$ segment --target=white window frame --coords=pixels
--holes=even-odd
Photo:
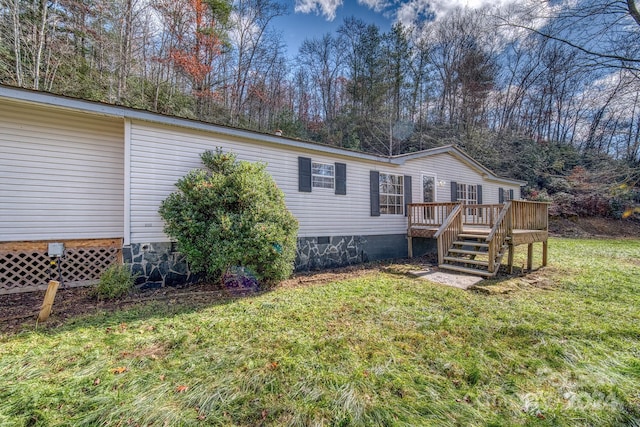
[[[421,194],[423,203],[433,203],[437,201],[437,189],[438,183],[436,174],[430,173],[422,172],[421,177]],[[433,202],[428,202],[425,200],[424,183],[425,177],[433,178]],[[429,220],[435,218],[436,211],[434,206],[425,207],[422,210],[422,214],[424,218]]]
[[[476,184],[457,183],[457,201],[461,202],[465,205],[474,205],[478,204],[478,188]],[[477,213],[476,209],[472,208],[467,208],[467,215],[476,215]]]
[[[379,172],[379,196],[380,200],[379,205],[381,215],[404,215],[404,175]]]
[[[503,191],[503,198],[504,202],[507,202],[513,200],[511,197],[511,193],[513,192],[515,198],[515,191],[511,189],[507,188],[504,188]]]
[[[331,163],[318,162],[312,161],[311,167],[312,175],[312,188],[331,189],[335,189],[335,165]]]
[[[465,204],[478,204],[478,195],[477,184],[473,184],[457,183],[457,196],[456,200]],[[471,197],[470,192],[471,188],[472,190],[473,197]]]

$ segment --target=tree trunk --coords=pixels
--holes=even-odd
[[[22,87],[24,79],[23,78],[21,40],[22,39],[21,32],[21,27],[19,18],[20,2],[19,0],[14,0],[12,15],[13,21],[14,55],[15,57],[15,74],[16,82],[19,87]]]

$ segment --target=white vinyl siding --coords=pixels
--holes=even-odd
[[[370,174],[380,172],[412,178],[412,200],[422,201],[421,175],[426,174],[436,176],[435,200],[450,201],[451,181],[483,185],[483,203],[498,203],[499,189],[512,190],[519,197],[520,189],[517,184],[497,178],[452,148],[390,159],[358,154],[318,145],[156,115],[128,109],[28,92],[7,90],[9,97],[0,99],[0,241],[100,238],[124,237],[125,242],[139,243],[167,241],[158,212],[159,205],[175,188],[174,183],[190,170],[201,166],[199,156],[203,151],[219,147],[237,154],[240,160],[266,162],[268,171],[285,194],[287,206],[298,220],[300,237],[351,235],[398,235],[406,233],[407,221],[403,215],[371,216]],[[334,166],[334,188],[344,191],[341,185],[347,183],[347,197],[329,191],[299,192],[298,157]],[[337,172],[346,170],[345,179]]]
[[[122,120],[18,103],[0,103],[0,241],[17,241],[123,237],[123,214],[124,187],[123,180],[124,150]]]
[[[163,222],[157,212],[159,205],[175,188],[174,183],[192,169],[201,167],[199,156],[203,151],[219,147],[237,154],[239,160],[260,161],[267,163],[267,170],[274,178],[279,188],[284,191],[287,206],[298,220],[300,237],[351,235],[381,235],[406,233],[406,218],[399,216],[380,218],[370,217],[369,182],[369,171],[380,163],[358,160],[348,156],[340,157],[312,151],[246,140],[235,140],[209,133],[133,120],[131,132],[131,243],[142,243],[168,240],[163,231]],[[313,162],[333,164],[337,161],[347,164],[348,197],[338,196],[329,191],[306,193],[298,191],[298,156],[313,158]]]
[[[268,171],[285,194],[286,204],[299,222],[299,237],[354,235],[385,235],[406,233],[407,221],[403,215],[384,215],[376,217],[370,215],[370,170],[378,170],[383,163],[359,159],[349,156],[341,156],[243,139],[234,139],[206,132],[133,120],[131,127],[131,243],[167,241],[167,236],[163,232],[163,222],[157,212],[161,202],[175,189],[174,183],[192,169],[201,167],[199,155],[207,149],[213,150],[217,147],[234,152],[240,160],[266,162]],[[436,200],[445,201],[450,200],[450,181],[459,178],[466,181],[482,183],[484,188],[495,189],[495,197],[485,197],[484,203],[497,203],[498,187],[506,185],[502,182],[490,184],[474,169],[451,154],[445,153],[410,160],[402,165],[394,165],[384,161],[384,173],[413,176],[416,183],[424,172],[432,173],[447,185],[436,184]],[[340,161],[347,164],[348,197],[340,197],[328,191],[312,192],[298,192],[298,157],[312,158],[315,163],[333,164]],[[422,187],[415,184],[412,188],[413,200],[422,200]]]
[[[497,204],[499,199],[499,188],[509,189],[513,189],[515,194],[520,194],[520,187],[516,184],[510,186],[503,181],[492,180],[483,175],[477,170],[453,155],[446,153],[443,153],[423,158],[409,160],[401,167],[403,174],[418,177],[422,174],[428,173],[437,177],[435,188],[435,199],[439,202],[447,202],[452,200],[451,195],[451,181],[462,183],[468,183],[482,186],[483,197],[482,204]],[[413,196],[413,200],[422,200],[423,196],[421,186],[414,185],[412,189]]]

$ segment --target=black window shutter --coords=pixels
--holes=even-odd
[[[342,163],[335,163],[335,195],[346,195],[346,164]]]
[[[404,215],[407,216],[408,214],[408,204],[412,204],[412,183],[411,176],[404,175],[404,204],[405,202],[404,211]]]
[[[370,198],[371,216],[380,216],[380,206],[379,183],[379,172],[375,171],[370,171]]]
[[[482,185],[477,185],[477,204],[483,204],[483,198],[482,189]]]
[[[458,200],[457,197],[457,182],[453,181],[451,181],[451,200],[452,202],[456,202]]]
[[[298,157],[299,175],[299,192],[312,192],[311,167],[311,159],[303,157]]]
[[[504,203],[504,190],[503,188],[499,188],[499,203]]]
[[[511,189],[509,191],[509,200],[514,200],[514,191],[515,190]]]

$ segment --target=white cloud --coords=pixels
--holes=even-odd
[[[401,4],[396,12],[397,16],[396,17],[397,21],[405,25],[409,26],[416,22],[417,17],[425,15],[430,9],[428,2],[422,1],[416,0],[418,1],[410,1],[406,3]]]
[[[376,12],[380,12],[384,10],[390,6],[390,3],[386,0],[358,0],[358,3],[362,5],[366,6]]]
[[[542,2],[538,0],[357,0],[358,4],[365,6],[377,12],[385,11],[392,13],[395,8],[395,20],[405,25],[411,25],[426,16],[433,15],[437,21],[456,9],[461,8],[478,9],[488,7],[497,8],[515,5],[530,7],[548,12],[559,9],[561,4],[574,3],[578,0],[560,0],[555,6],[551,6],[549,2]],[[313,13],[325,17],[326,20],[331,21],[335,19],[337,9],[343,5],[344,0],[295,0],[294,12],[299,13]]]
[[[535,0],[401,0],[397,6],[396,15],[396,21],[406,26],[413,26],[424,21],[424,19],[434,19],[438,21],[446,17],[456,9],[465,8],[471,10],[485,9],[490,11],[490,15],[499,16],[497,23],[500,36],[505,40],[513,40],[520,34],[528,31],[516,27],[520,25],[530,28],[542,28],[561,11],[570,5],[574,5],[578,0],[558,0],[554,2]],[[517,25],[512,27],[508,26],[507,22]]]
[[[318,15],[324,16],[328,21],[333,21],[336,16],[336,10],[343,5],[343,0],[295,0],[294,12],[299,13],[315,13]],[[390,6],[389,0],[358,0],[358,4],[363,5],[376,12],[381,12]]]
[[[454,9],[464,7],[471,9],[477,9],[490,6],[493,7],[498,7],[516,3],[522,3],[521,1],[515,0],[409,0],[400,4],[397,11],[397,20],[405,25],[409,25],[415,22],[417,17],[433,14],[436,20],[445,16]]]
[[[343,4],[343,0],[295,0],[294,12],[299,13],[315,13],[323,16],[329,21],[333,21],[336,16],[336,10]]]

